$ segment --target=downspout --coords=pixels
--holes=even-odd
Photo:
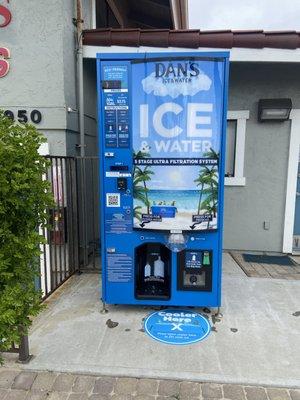
[[[78,96],[78,121],[80,137],[80,156],[83,157],[85,156],[85,146],[84,123],[84,110],[83,87],[83,45],[82,36],[83,26],[82,11],[82,7],[81,0],[76,0],[77,15],[76,19],[77,31],[77,74]]]
[[[86,200],[86,179],[85,150],[85,142],[84,119],[84,108],[83,85],[83,39],[82,41],[83,29],[82,6],[81,0],[76,0],[76,5],[77,13],[76,17],[77,35],[77,91],[78,125],[80,137],[80,159],[78,160],[80,163],[80,188],[81,210],[80,216],[81,218],[81,245],[83,256],[83,266],[88,265],[88,248],[87,227],[86,223],[87,219]],[[79,259],[78,271],[80,274],[80,261]]]

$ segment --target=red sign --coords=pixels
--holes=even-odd
[[[2,5],[0,5],[0,16],[4,17],[3,18],[0,18],[0,29],[1,28],[8,26],[10,23],[12,18],[11,11],[10,13],[9,9]],[[1,20],[4,18],[4,22],[1,22]],[[6,1],[9,2],[9,0]]]
[[[0,78],[6,76],[9,71],[10,66],[8,61],[6,60],[10,58],[10,51],[8,48],[4,47],[0,47]],[[11,13],[8,8],[2,5],[0,5],[0,28],[3,28],[9,25],[11,21],[12,17]],[[8,2],[9,4],[9,0],[5,0]]]
[[[9,62],[6,60],[10,58],[10,50],[4,47],[2,49],[0,46],[0,78],[4,77],[9,71],[9,67],[10,69]]]

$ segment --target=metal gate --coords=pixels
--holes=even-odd
[[[47,156],[50,165],[43,179],[49,180],[54,198],[55,205],[49,211],[49,228],[40,229],[40,234],[45,237],[46,243],[40,246],[41,251],[40,264],[40,276],[36,285],[42,290],[43,298],[47,297],[71,276],[76,272],[91,271],[99,269],[99,253],[100,241],[98,215],[99,202],[98,161],[98,157],[73,157]]]

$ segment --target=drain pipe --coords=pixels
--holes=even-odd
[[[83,51],[82,36],[83,26],[82,11],[82,7],[81,0],[76,0],[77,16],[76,20],[77,30],[77,70],[78,100],[78,119],[80,138],[80,156],[83,157],[85,156],[85,146],[84,123],[84,111],[83,88]]]
[[[84,109],[83,84],[83,42],[82,38],[83,30],[82,5],[81,0],[76,0],[76,4],[77,14],[76,18],[77,34],[77,91],[78,123],[80,138],[80,145],[79,143],[80,151],[80,183],[81,215],[81,237],[82,243],[81,247],[83,252],[83,266],[87,266],[88,262],[87,227],[86,223],[87,219],[86,200],[86,194],[85,190],[86,186],[86,179],[85,150]],[[81,273],[80,260],[79,258],[78,272]]]

